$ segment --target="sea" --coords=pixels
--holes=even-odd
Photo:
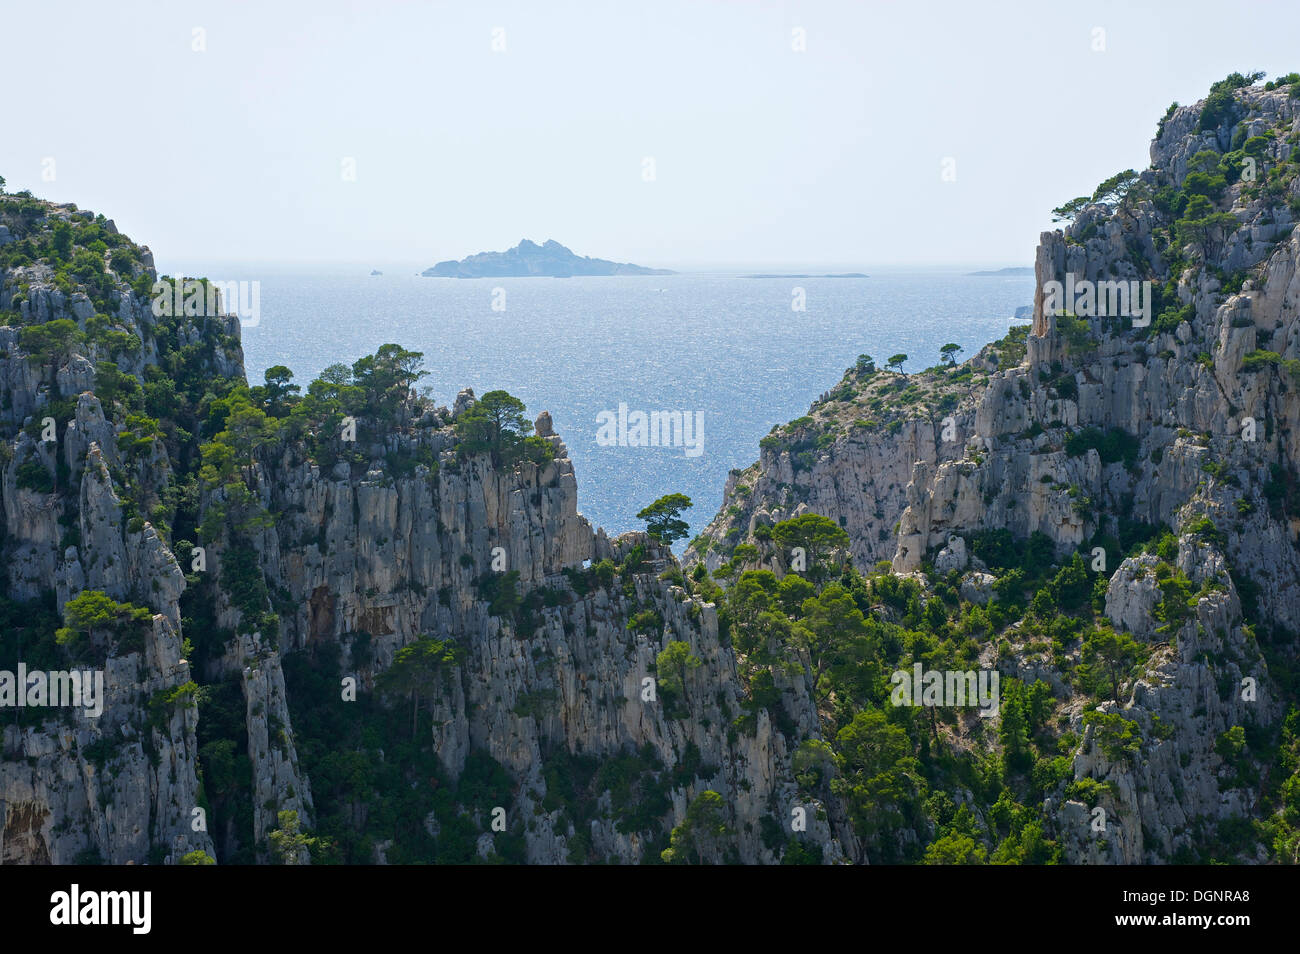
[[[423,278],[413,266],[268,265],[248,263],[213,265],[159,261],[159,271],[171,275],[257,283],[257,314],[244,316],[242,333],[248,381],[258,384],[268,366],[287,365],[303,388],[330,363],[351,363],[388,342],[422,353],[427,375],[418,384],[448,407],[463,387],[477,394],[502,388],[526,403],[529,418],[548,410],[575,466],[580,512],[612,535],[644,526],[635,513],[664,494],[684,492],[695,504],[684,516],[695,535],[717,514],[728,472],[756,461],[759,440],[775,427],[807,413],[811,403],[835,385],[860,354],[871,354],[879,367],[893,354],[907,354],[907,372],[938,364],[941,345],[955,341],[967,357],[1017,324],[1015,310],[1032,302],[1033,276],[981,276],[945,269],[870,270],[865,278],[813,277],[782,271],[777,278],[730,272],[618,277],[448,279]],[[680,411],[693,425],[688,446],[631,446],[636,435],[619,442],[619,410],[635,433],[636,412]]]

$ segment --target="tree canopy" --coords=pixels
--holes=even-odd
[[[637,518],[646,521],[648,535],[669,547],[677,540],[685,538],[689,532],[689,525],[679,518],[682,512],[692,507],[693,503],[689,497],[680,493],[673,493],[661,497],[637,513]]]
[[[821,579],[825,573],[824,559],[836,548],[847,548],[850,542],[848,533],[834,521],[822,515],[810,512],[777,523],[772,529],[772,539],[788,553],[795,548],[803,548],[807,572],[815,580]]]
[[[503,390],[488,391],[456,418],[455,429],[461,441],[461,450],[466,453],[488,453],[497,464],[509,465],[525,459],[541,463],[551,458],[552,446],[543,438],[530,435],[534,425],[527,419],[525,403]]]

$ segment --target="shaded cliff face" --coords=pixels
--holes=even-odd
[[[1053,661],[1044,665],[1031,634],[1012,623],[981,656],[1005,674],[1052,684],[1057,714],[1080,738],[1071,752],[1073,781],[1045,799],[1046,825],[1073,861],[1168,861],[1232,819],[1269,817],[1275,808],[1258,777],[1270,736],[1294,696],[1272,676],[1265,656],[1289,668],[1300,628],[1300,557],[1295,489],[1300,463],[1300,347],[1296,290],[1300,240],[1292,231],[1300,202],[1300,102],[1290,90],[1226,83],[1205,102],[1170,110],[1151,149],[1151,169],[1102,186],[1094,200],[1076,200],[1069,227],[1043,235],[1037,252],[1034,321],[963,365],[908,376],[856,367],[804,417],[765,439],[759,462],[729,478],[723,509],[687,552],[687,565],[727,566],[740,543],[758,546],[763,564],[780,571],[788,559],[764,528],[806,512],[823,514],[847,530],[852,559],[864,570],[885,559],[893,573],[958,587],[965,605],[987,603],[1008,562],[995,544],[1016,541],[1050,562],[1082,553],[1106,620],[1135,637],[1149,655],[1116,702],[1087,697],[1068,673],[1079,660],[1078,643],[1058,640]],[[1103,745],[1090,712],[1116,713],[1139,726],[1143,744],[1136,754]],[[1174,532],[1160,554],[1137,555],[1162,527]],[[1172,614],[1170,580],[1185,581],[1189,603]],[[1262,859],[1268,846],[1247,838],[1236,857]],[[1109,815],[1108,835],[1099,836],[1089,825],[1096,807]],[[1116,307],[1119,281],[1136,292],[1130,307]],[[1107,306],[1061,294],[1090,288]],[[1245,748],[1230,742],[1246,729]]]
[[[187,456],[196,453],[194,394],[243,377],[237,324],[233,319],[155,318],[148,297],[155,277],[149,249],[133,245],[104,217],[23,197],[0,197],[6,241],[0,247],[0,423],[4,436],[2,477],[5,630],[3,668],[103,674],[103,712],[93,716],[85,707],[6,709],[0,766],[0,856],[6,862],[175,862],[191,851],[213,851],[203,820],[193,811],[205,804],[200,782],[194,684],[183,649],[179,600],[185,583],[170,546],[169,524],[177,518]],[[86,606],[67,638],[55,632],[69,617],[68,602],[86,591],[101,594],[106,603]],[[157,417],[117,415],[100,397],[128,394]]]
[[[5,617],[11,622],[0,667],[102,669],[106,696],[102,715],[32,708],[5,722],[0,779],[0,855],[6,863],[175,862],[199,852],[222,861],[656,861],[693,804],[722,806],[677,852],[704,861],[776,862],[796,838],[786,819],[798,808],[800,852],[829,863],[857,851],[849,831],[844,848],[831,828],[838,813],[798,790],[790,763],[796,747],[819,732],[802,673],[782,675],[776,708],[753,708],[714,605],[687,594],[671,552],[642,534],[611,541],[579,515],[576,481],[565,447],[543,414],[522,458],[467,444],[459,427],[480,402],[463,391],[452,410],[415,397],[380,353],[300,395],[284,380],[249,391],[243,375],[237,320],[205,305],[157,315],[152,258],[99,217],[25,197],[0,197],[7,240],[0,252],[0,386],[3,390]],[[680,670],[659,672],[663,651],[678,647]]]

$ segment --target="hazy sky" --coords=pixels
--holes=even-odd
[[[1300,70],[1300,7],[1291,2],[1213,3],[631,2],[172,2],[0,0],[6,109],[0,136],[0,171],[9,186],[105,213],[163,260],[427,262],[554,237],[581,254],[666,266],[770,265],[1029,264],[1051,208],[1126,167],[1143,168],[1157,121],[1171,101],[1193,102],[1231,70]],[[955,160],[955,181],[943,181],[944,159]]]

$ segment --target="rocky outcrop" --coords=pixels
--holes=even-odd
[[[1242,679],[1264,686],[1267,668],[1244,617],[1235,581],[1250,582],[1252,625],[1293,633],[1300,630],[1300,518],[1291,489],[1300,470],[1300,421],[1298,289],[1300,241],[1292,230],[1300,193],[1293,166],[1300,111],[1288,91],[1246,86],[1232,92],[1230,115],[1218,129],[1202,128],[1203,103],[1173,110],[1151,148],[1151,169],[1133,177],[1127,195],[1085,203],[1067,228],[1040,236],[1032,328],[954,370],[936,369],[913,376],[925,399],[887,419],[880,406],[897,376],[859,366],[803,418],[765,440],[758,464],[729,478],[722,510],[686,556],[716,569],[740,543],[762,543],[759,526],[809,510],[828,516],[849,532],[853,557],[864,570],[887,558],[896,573],[984,570],[976,540],[991,529],[1050,538],[1060,558],[1079,550],[1092,562],[1102,538],[1134,525],[1173,527],[1179,538],[1177,569],[1198,586],[1208,581],[1190,622],[1158,635],[1159,559],[1150,555],[1091,568],[1109,577],[1104,611],[1116,627],[1155,647],[1130,697],[1100,708],[1135,723],[1143,743],[1138,754],[1103,752],[1077,701],[1063,700],[1082,741],[1074,757],[1075,778],[1105,783],[1109,835],[1094,829],[1093,805],[1054,795],[1046,806],[1071,861],[1140,863],[1171,860],[1204,826],[1259,813],[1258,795],[1226,775],[1216,741],[1232,727],[1275,724],[1282,709],[1258,688],[1242,700]],[[1051,282],[1146,282],[1148,313],[1098,314],[1075,302],[1060,314],[1046,292]],[[1170,197],[1211,190],[1211,225],[1182,222]],[[987,603],[988,597],[967,577],[959,595],[973,604]],[[1224,177],[1218,186],[1187,179],[1197,172]],[[936,439],[947,412],[952,443]]]
[[[1169,862],[1205,836],[1198,823],[1257,817],[1260,811],[1258,792],[1226,761],[1221,740],[1231,727],[1268,725],[1282,714],[1258,646],[1242,624],[1240,601],[1218,554],[1192,540],[1182,540],[1177,561],[1197,583],[1212,583],[1218,588],[1198,598],[1194,616],[1174,632],[1157,633],[1150,573],[1156,563],[1150,558],[1126,560],[1108,584],[1107,613],[1154,645],[1144,673],[1122,705],[1107,701],[1096,710],[1132,722],[1143,743],[1137,752],[1116,752],[1101,740],[1096,726],[1075,722],[1084,739],[1074,759],[1075,778],[1098,780],[1104,787],[1095,805],[1066,801],[1055,821],[1072,861],[1133,864]]]
[[[0,385],[0,426],[3,430],[4,599],[59,611],[76,595],[92,590],[145,609],[147,623],[126,625],[114,640],[98,633],[78,655],[61,661],[71,670],[102,675],[104,695],[99,715],[81,708],[32,709],[5,727],[0,774],[0,858],[6,863],[175,863],[193,850],[214,854],[200,779],[195,682],[182,652],[180,599],[185,580],[160,529],[127,511],[156,504],[174,472],[162,440],[141,443],[134,434],[130,452],[121,451],[122,428],[107,418],[98,395],[97,363],[112,358],[124,374],[142,379],[146,367],[158,364],[157,328],[146,290],[155,277],[148,251],[126,244],[132,271],[117,276],[106,270],[104,283],[92,293],[68,288],[46,261],[0,269]],[[184,323],[217,368],[242,375],[242,360],[226,319],[201,334],[198,322]],[[67,206],[41,205],[35,218],[24,212],[23,228],[36,233],[68,222],[116,237],[114,226]],[[35,355],[23,330],[51,322],[68,323],[73,330],[63,343]],[[35,643],[53,644],[54,632],[28,635],[28,649]],[[1,669],[24,661],[6,658]]]
[[[197,713],[191,693],[182,693],[173,701],[163,702],[191,680],[187,663],[180,657],[180,640],[167,618],[159,614],[152,619],[143,652],[109,658],[103,667],[104,710],[97,717],[82,709],[48,710],[44,721],[4,726],[4,758],[0,762],[0,857],[4,863],[37,864],[176,862],[193,850],[213,851],[200,796],[195,736]]]
[[[454,780],[472,750],[485,751],[517,780],[519,796],[510,806],[468,805],[463,809],[485,818],[498,806],[523,824],[529,862],[563,863],[579,833],[596,856],[637,863],[648,848],[646,832],[620,832],[612,820],[595,820],[581,833],[557,810],[545,811],[547,754],[558,748],[597,759],[650,750],[666,766],[680,765],[689,750],[703,768],[670,792],[677,821],[695,795],[710,789],[724,794],[736,840],[736,861],[775,861],[759,836],[761,817],[787,817],[799,798],[789,761],[799,740],[818,737],[817,717],[802,683],[790,683],[786,693],[796,731],[785,735],[761,712],[750,733],[719,733],[743,711],[744,694],[734,653],[719,638],[716,610],[658,576],[675,563],[670,552],[638,533],[610,541],[577,513],[577,486],[564,444],[540,418],[538,430],[558,456],[547,463],[502,470],[484,457],[458,458],[444,408],[430,418],[445,423],[400,437],[388,449],[404,455],[437,454],[436,472],[420,465],[410,477],[392,479],[377,462],[362,473],[321,475],[317,466],[285,457],[267,464],[258,479],[268,508],[282,516],[257,539],[258,559],[270,584],[296,612],[282,617],[278,650],[245,638],[222,660],[223,673],[244,657],[243,681],[249,703],[250,753],[258,780],[256,799],[284,808],[308,788],[298,772],[288,712],[281,708],[270,721],[285,733],[268,756],[259,705],[269,712],[284,690],[278,679],[278,655],[334,640],[350,654],[352,633],[367,632],[374,658],[359,671],[368,691],[401,648],[425,633],[465,646],[465,660],[433,691],[432,729],[439,757]],[[480,585],[485,574],[517,574],[521,592],[543,589],[551,595],[525,638],[516,619],[494,615]],[[672,641],[685,642],[702,665],[686,677],[683,707],[670,712],[654,688],[656,655]],[[601,560],[625,563],[636,548],[644,565],[616,582],[579,592],[570,576]],[[806,835],[831,863],[847,855],[827,821],[812,820]],[[240,611],[219,597],[218,623],[237,629],[244,625]],[[630,632],[628,619],[649,610],[656,618],[653,628]],[[211,571],[219,577],[224,548],[210,549]],[[274,819],[259,814],[255,822],[259,839]],[[257,673],[273,688],[248,691]]]

